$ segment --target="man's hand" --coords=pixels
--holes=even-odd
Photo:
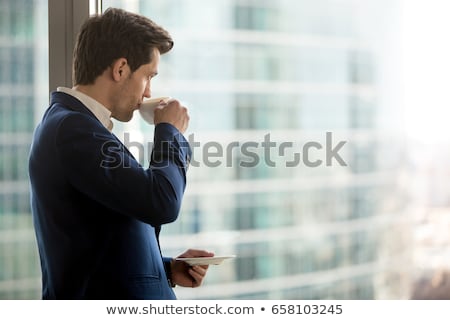
[[[199,287],[202,283],[207,271],[208,266],[189,266],[186,262],[182,261],[172,260],[171,265],[171,269],[172,277],[171,282],[174,284],[185,287],[193,287],[191,288]],[[178,256],[179,258],[206,257],[213,257],[214,253],[202,250],[190,249]]]
[[[154,121],[155,125],[159,123],[167,123],[171,124],[177,128],[181,133],[185,132],[188,126],[190,118],[188,114],[187,108],[181,104],[178,100],[172,99],[166,102],[162,102],[159,106],[155,108],[154,115]]]

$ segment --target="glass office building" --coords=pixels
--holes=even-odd
[[[48,66],[47,5],[47,1],[13,0],[0,2],[0,299],[10,298],[14,299],[35,298],[40,296],[40,272],[30,212],[28,173],[28,154],[33,130],[35,126],[35,117],[48,101]]]
[[[407,298],[411,260],[408,244],[409,235],[406,215],[407,191],[402,185],[403,155],[401,137],[396,130],[401,111],[389,75],[397,73],[395,61],[397,26],[392,22],[399,18],[398,1],[294,0],[267,1],[263,0],[163,0],[147,1],[103,0],[102,7],[116,6],[144,14],[163,26],[174,36],[175,48],[162,57],[158,77],[153,80],[152,96],[172,96],[184,101],[190,108],[191,122],[187,133],[195,153],[188,174],[188,185],[180,218],[176,222],[163,228],[161,242],[164,255],[176,255],[191,247],[208,249],[218,254],[237,254],[236,258],[211,267],[204,285],[197,289],[175,288],[180,299],[352,299]],[[8,1],[1,3],[0,65],[9,69],[1,70],[0,167],[0,298],[39,297],[40,275],[29,210],[26,160],[32,131],[46,103],[48,89],[42,87],[46,66],[46,3],[42,1]],[[137,113],[130,123],[115,123],[115,132],[146,165],[153,127],[144,123]]]
[[[179,98],[190,107],[191,123],[187,133],[194,148],[194,161],[188,174],[189,181],[180,220],[163,229],[161,243],[166,254],[179,254],[189,247],[199,247],[212,250],[219,254],[237,254],[236,259],[211,268],[205,285],[200,290],[176,289],[180,298],[245,299],[366,299],[407,297],[410,254],[407,249],[408,229],[404,213],[407,194],[401,186],[402,158],[401,138],[394,130],[401,111],[384,81],[391,70],[396,48],[387,45],[399,31],[391,19],[398,19],[398,3],[374,1],[294,1],[232,0],[112,1],[103,1],[103,10],[112,5],[143,13],[172,32],[175,42],[174,50],[162,58],[159,76],[153,82],[152,96],[167,95]],[[123,128],[129,148],[145,160],[135,142],[151,141],[151,128],[136,116],[134,121]],[[339,152],[346,165],[326,156],[341,141],[346,142]],[[304,149],[311,142],[318,148]]]

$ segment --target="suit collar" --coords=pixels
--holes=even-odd
[[[111,112],[102,105],[90,97],[86,96],[82,92],[77,92],[71,89],[60,87],[57,92],[52,92],[51,99],[51,104],[60,103],[64,105],[68,108],[75,111],[86,113],[95,117],[104,126],[111,132],[113,124],[110,118]]]
[[[90,96],[86,94],[81,91],[75,89],[64,87],[58,87],[56,91],[66,93],[76,98],[95,115],[98,120],[110,131],[112,130],[113,126],[111,119],[111,111],[98,101]]]
[[[80,101],[74,97],[66,93],[62,92],[56,92],[56,91],[51,93],[50,104],[50,105],[57,104],[62,104],[66,107],[74,111],[75,111],[91,115],[91,116],[95,117],[95,115]]]

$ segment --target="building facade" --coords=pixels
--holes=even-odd
[[[194,151],[188,175],[188,185],[180,218],[176,222],[163,228],[161,242],[164,255],[176,255],[191,247],[208,249],[218,254],[236,254],[236,258],[211,267],[204,286],[195,290],[175,288],[180,299],[354,299],[405,298],[408,292],[410,257],[405,207],[407,196],[400,176],[403,169],[401,139],[395,131],[396,98],[386,87],[385,77],[393,59],[393,51],[385,52],[391,36],[397,31],[391,21],[397,19],[395,1],[320,0],[316,1],[295,0],[268,1],[264,0],[166,0],[162,1],[104,0],[103,7],[116,6],[144,14],[168,29],[175,39],[175,48],[162,58],[158,77],[153,80],[152,96],[172,96],[186,102],[192,119],[187,134]],[[0,298],[40,298],[40,274],[30,215],[26,162],[32,131],[47,103],[46,72],[48,68],[45,50],[47,5],[45,1],[3,1],[1,5],[0,81],[0,162]],[[115,132],[145,166],[148,160],[153,127],[147,124],[137,114],[129,124],[115,123]],[[380,27],[376,22],[383,19],[385,23]]]
[[[40,271],[30,212],[30,202],[28,176],[28,154],[36,118],[48,102],[48,51],[47,20],[47,1],[31,0],[7,0],[0,3],[0,299],[27,299],[40,297]]]
[[[236,254],[237,258],[218,267],[211,267],[205,286],[198,290],[176,289],[180,298],[249,299],[357,299],[400,298],[408,296],[410,258],[408,224],[405,212],[407,193],[401,184],[402,160],[401,138],[395,130],[399,105],[393,105],[396,98],[385,86],[396,47],[389,47],[390,36],[398,31],[390,19],[398,19],[396,3],[373,1],[269,1],[235,0],[205,1],[193,0],[151,1],[103,1],[103,9],[114,6],[143,13],[172,32],[175,42],[174,50],[162,58],[159,76],[153,82],[152,95],[178,97],[190,107],[191,123],[187,133],[195,151],[188,176],[189,181],[180,219],[163,229],[161,244],[165,253],[174,255],[183,252],[186,247],[202,247],[220,254]],[[122,128],[132,150],[136,142],[151,141],[152,128],[137,117]],[[329,154],[341,141],[345,143],[340,150],[341,163]],[[144,163],[148,152],[134,148]],[[386,26],[379,27],[376,19],[386,21]],[[383,9],[391,5],[388,15]]]

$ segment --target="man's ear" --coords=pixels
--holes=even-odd
[[[129,67],[127,63],[127,59],[123,58],[119,58],[113,63],[112,68],[112,76],[114,80],[115,81],[119,81],[124,78],[127,74],[127,70],[129,70]]]

